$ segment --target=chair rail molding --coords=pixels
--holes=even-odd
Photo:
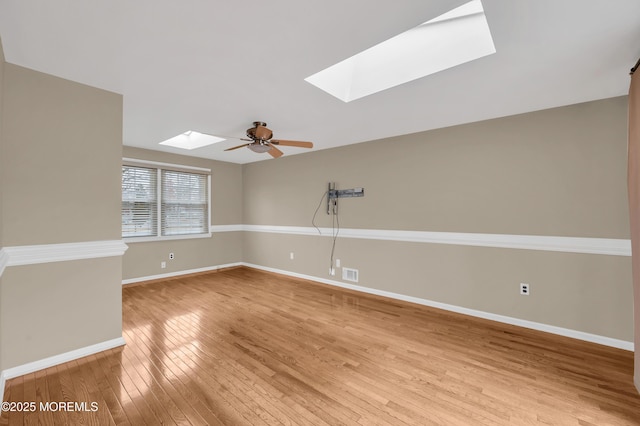
[[[128,247],[122,240],[106,240],[102,241],[95,241],[53,244],[14,246],[4,247],[0,250],[0,277],[6,267],[24,265],[66,261],[108,257],[119,256],[123,256]]]

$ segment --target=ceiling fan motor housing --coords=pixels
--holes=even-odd
[[[255,127],[247,129],[247,136],[253,140],[258,141],[267,141],[272,138],[273,134],[271,130],[267,128],[265,122],[259,122],[257,121],[253,123]]]

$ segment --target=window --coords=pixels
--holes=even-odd
[[[122,237],[141,237],[157,235],[157,171],[153,169],[123,166],[122,171]]]
[[[199,237],[210,237],[210,196],[210,176],[208,170],[135,160],[130,161],[137,163],[146,163],[141,165],[125,163],[122,168],[122,203],[121,207],[122,225],[122,238],[142,240]],[[179,170],[178,168],[193,170]]]
[[[161,231],[163,236],[170,235],[179,235],[199,233],[208,233],[208,223],[207,180],[205,175],[166,170],[162,170],[161,223]]]

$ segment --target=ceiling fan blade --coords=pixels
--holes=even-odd
[[[268,152],[272,157],[277,158],[283,155],[283,152],[274,146],[270,144],[271,148]]]
[[[311,142],[300,141],[284,140],[272,140],[269,142],[275,145],[285,146],[289,146],[305,148],[313,148],[313,143]]]
[[[250,143],[248,144],[244,144],[230,148],[223,150],[225,151],[229,151],[237,149],[250,145]]]

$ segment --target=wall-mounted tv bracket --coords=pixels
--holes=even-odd
[[[337,214],[337,204],[338,198],[364,197],[364,188],[355,188],[340,190],[335,189],[335,183],[328,183],[327,209],[328,216],[333,210],[333,214]]]

